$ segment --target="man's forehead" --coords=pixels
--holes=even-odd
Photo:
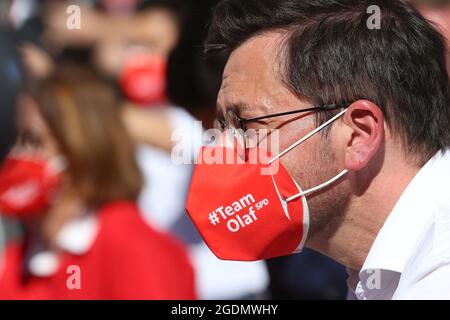
[[[277,84],[280,85],[280,75],[278,71],[280,48],[280,43],[284,36],[279,32],[270,32],[251,38],[239,47],[231,54],[225,69],[219,99],[219,106],[238,105],[243,109],[250,103],[246,100],[253,100],[261,97]]]
[[[273,69],[270,71],[276,71],[277,63],[280,52],[281,44],[285,37],[284,33],[272,31],[252,37],[232,52],[230,56],[224,72],[224,80],[237,73],[239,74],[243,68],[249,69],[255,71],[265,71],[262,69]]]

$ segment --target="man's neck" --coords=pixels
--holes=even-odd
[[[403,166],[396,165],[394,160],[393,165],[385,164],[379,174],[371,180],[370,185],[366,191],[361,195],[354,195],[351,199],[342,217],[338,217],[329,224],[326,229],[321,232],[320,239],[311,239],[308,243],[309,247],[326,255],[338,262],[352,269],[359,270],[361,269],[375,239],[395,205],[408,185],[420,169],[420,168],[405,165]]]

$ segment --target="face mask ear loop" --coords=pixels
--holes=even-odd
[[[293,149],[307,140],[323,129],[328,126],[335,121],[345,114],[345,112],[349,109],[346,109],[341,112],[320,126],[295,143],[279,154],[271,159],[268,163],[269,165],[283,156]]]
[[[286,202],[289,202],[297,199],[301,197],[306,196],[310,194],[320,190],[332,184],[348,173],[348,170],[346,169],[339,174],[330,180],[320,185],[305,191],[298,194],[285,199]]]

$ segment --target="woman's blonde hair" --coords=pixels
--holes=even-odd
[[[30,96],[37,104],[42,115],[58,142],[61,150],[68,160],[68,177],[76,193],[91,205],[99,205],[116,200],[136,200],[142,188],[143,179],[135,159],[135,149],[120,118],[117,95],[111,86],[86,67],[75,65],[61,65],[55,67],[55,71],[47,78],[35,84],[29,91]]]

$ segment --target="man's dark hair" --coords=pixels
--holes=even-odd
[[[364,99],[370,100],[379,106],[390,129],[401,138],[406,151],[422,165],[438,151],[450,146],[450,106],[448,77],[445,64],[445,45],[442,36],[414,9],[404,1],[396,0],[224,0],[215,8],[205,48],[207,53],[222,52],[230,53],[251,37],[273,30],[284,30],[286,35],[281,73],[286,82],[299,96],[316,106],[335,103],[342,104]],[[373,5],[379,6],[381,14],[381,29],[372,29],[367,26],[373,13],[367,9]],[[332,113],[318,113],[318,122],[331,118]]]

